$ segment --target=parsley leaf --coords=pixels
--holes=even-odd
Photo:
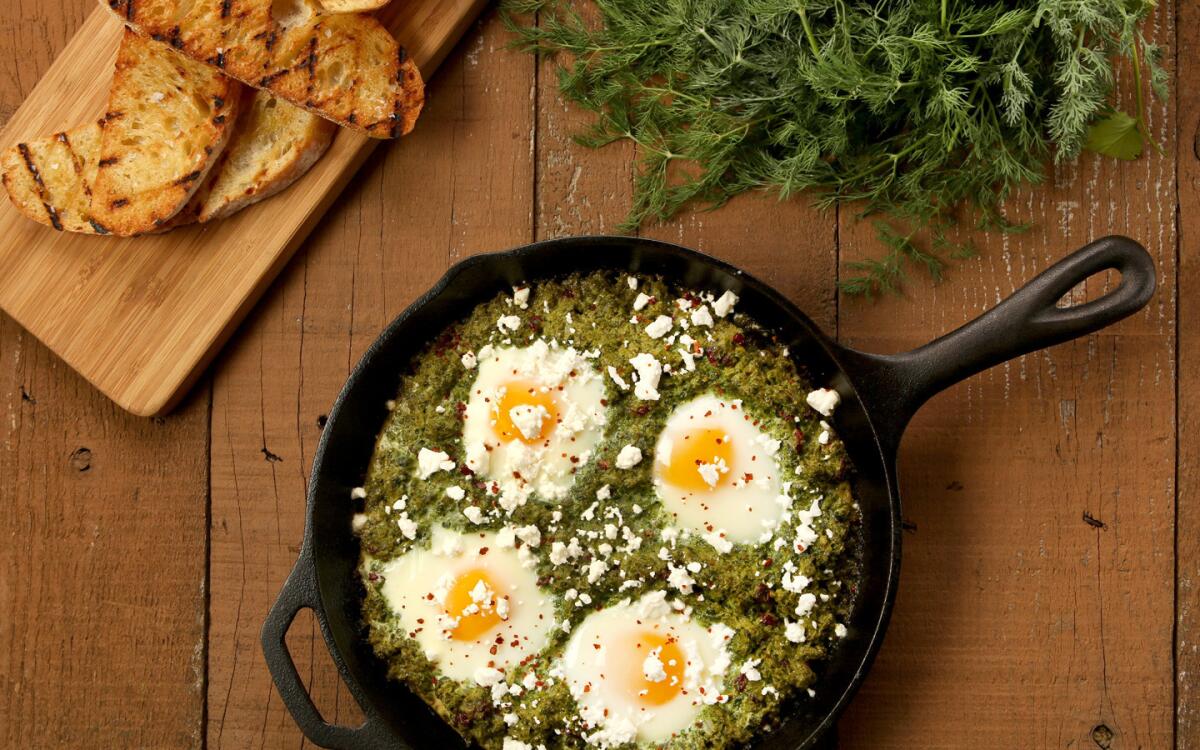
[[[1125,160],[1134,160],[1142,154],[1143,138],[1136,119],[1121,111],[1116,111],[1104,119],[1097,121],[1090,126],[1084,148],[1103,155]]]

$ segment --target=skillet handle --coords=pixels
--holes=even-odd
[[[901,433],[917,410],[933,395],[964,379],[1010,359],[1098,331],[1137,312],[1149,301],[1156,287],[1154,261],[1141,244],[1126,237],[1113,235],[1096,240],[1051,266],[1020,289],[972,322],[915,350],[895,355],[878,355],[849,351],[848,361],[861,376],[854,379],[859,395],[865,397],[879,434],[891,436],[897,448]],[[1072,307],[1058,307],[1057,302],[1075,286],[1098,273],[1112,269],[1122,274],[1118,286],[1097,299]]]
[[[394,746],[394,741],[390,741],[382,718],[372,711],[364,709],[366,720],[360,727],[346,727],[327,723],[316,708],[300,677],[286,645],[285,637],[297,613],[304,608],[310,609],[319,622],[323,633],[327,630],[326,618],[321,606],[312,556],[306,545],[265,620],[261,633],[261,641],[266,661],[274,683],[284,703],[304,735],[317,746],[339,750],[381,750]]]

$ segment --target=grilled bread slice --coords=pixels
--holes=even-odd
[[[283,101],[268,92],[247,90],[243,113],[218,166],[184,208],[152,231],[159,232],[195,222],[223,218],[283,190],[305,173],[327,149],[337,128],[334,124]],[[13,204],[29,218],[62,231],[107,235],[108,230],[90,216],[91,187],[98,169],[102,125],[97,122],[45,138],[18,144],[0,155],[0,176]]]
[[[327,149],[337,129],[335,124],[289,103],[266,91],[247,90],[233,138],[222,157],[221,163],[194,200],[198,205],[198,220],[203,222],[225,217],[283,190],[306,172]]]
[[[129,236],[154,231],[166,225],[187,203],[204,182],[233,132],[242,87],[211,67],[174,53],[171,49],[126,29],[118,55],[107,111],[101,122],[101,148],[96,177],[92,185],[91,217],[114,235]]]
[[[320,0],[321,4],[326,11],[333,13],[351,13],[370,12],[378,9],[388,4],[389,0]]]
[[[100,150],[101,126],[97,121],[74,129],[30,142],[20,143],[4,152],[0,159],[3,183],[13,204],[29,218],[61,231],[97,234],[107,233],[105,228],[90,218],[90,186],[96,173]]]
[[[388,31],[373,17],[362,14],[333,14],[323,11],[314,0],[101,0],[135,29],[180,50],[195,59],[205,61],[249,85],[270,90],[286,100],[340,124],[379,138],[397,137],[411,131],[424,101],[424,85],[418,70]]]

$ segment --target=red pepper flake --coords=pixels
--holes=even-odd
[[[740,346],[744,345],[745,339],[744,335],[740,332],[733,334],[732,340],[735,345]]]

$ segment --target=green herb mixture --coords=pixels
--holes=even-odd
[[[704,330],[690,329],[703,351],[695,356],[695,371],[685,372],[675,347],[649,337],[643,329],[660,314],[686,319],[676,300],[705,301],[654,277],[640,277],[636,291],[624,276],[597,272],[534,285],[525,310],[502,294],[441,334],[406,372],[368,470],[363,515],[356,517],[363,551],[364,615],[372,645],[395,679],[403,681],[471,742],[486,748],[516,747],[587,748],[574,700],[563,680],[549,676],[573,629],[591,612],[653,590],[665,590],[691,608],[692,617],[701,624],[724,623],[736,633],[728,645],[732,661],[723,679],[728,701],[703,708],[696,724],[668,744],[673,748],[723,747],[747,741],[771,728],[779,702],[810,687],[815,677],[808,665],[822,659],[845,630],[857,582],[858,510],[851,493],[851,469],[841,441],[826,435],[821,415],[804,403],[811,386],[775,338],[736,310]],[[593,364],[600,374],[611,366],[632,382],[631,358],[650,351],[673,369],[660,381],[660,400],[640,400],[605,376],[607,424],[592,459],[576,471],[568,498],[549,504],[536,496],[507,514],[487,492],[489,482],[463,469],[462,419],[475,373],[461,362],[463,355],[486,346],[526,346],[536,338],[599,353]],[[468,533],[507,526],[537,525],[542,539],[534,549],[538,586],[554,596],[557,625],[539,658],[506,672],[504,685],[520,685],[527,672],[534,671],[540,687],[496,700],[492,689],[443,677],[401,625],[381,592],[387,562],[430,543],[431,530],[438,526]],[[759,429],[783,443],[776,457],[798,509],[818,498],[822,514],[811,522],[818,538],[802,552],[783,542],[737,545],[723,554],[696,534],[680,533],[673,559],[697,564],[692,593],[670,589],[667,563],[660,558],[661,532],[673,522],[656,498],[651,476],[654,442],[675,406],[704,393],[740,399]],[[601,505],[618,508],[624,523],[646,543],[611,558],[612,571],[589,585],[585,572],[595,550],[563,566],[548,561],[551,544],[600,531],[609,517],[584,513],[604,484],[612,488]],[[812,579],[806,591],[821,598],[809,615],[796,618],[798,595],[780,586],[787,569]],[[445,450],[456,468],[417,479],[418,452],[423,448]],[[648,457],[632,469],[618,469],[614,458],[626,444],[640,446]],[[808,636],[798,644],[785,637],[785,621],[801,619]],[[488,515],[479,526],[462,513],[467,502],[483,503]],[[394,505],[402,497],[413,539],[399,531]],[[514,314],[521,318],[516,332],[499,331],[496,320]],[[798,520],[786,517],[775,537],[792,540]],[[466,485],[472,495],[460,503],[447,498],[447,488]],[[564,595],[570,588],[591,595],[588,607]],[[638,293],[653,298],[643,310],[630,312]],[[634,592],[619,590],[623,580],[638,579],[644,584]],[[742,665],[758,658],[757,674],[747,676]]]
[[[562,0],[508,0],[502,4],[523,48],[560,54],[559,84],[563,95],[595,114],[594,124],[577,140],[594,148],[623,139],[636,143],[640,166],[627,228],[670,217],[692,200],[715,207],[747,189],[768,188],[785,197],[810,188],[823,208],[853,201],[866,214],[883,214],[878,236],[889,249],[884,257],[855,265],[856,275],[841,281],[846,294],[869,294],[896,289],[909,265],[940,279],[948,260],[975,254],[971,244],[951,239],[950,228],[970,216],[981,229],[1015,230],[1001,210],[1005,197],[1020,184],[1042,180],[1047,159],[1072,160],[1085,148],[1119,158],[1134,159],[1151,139],[1146,122],[1145,88],[1165,99],[1167,75],[1159,64],[1161,49],[1147,40],[1141,26],[1155,6],[1151,0],[598,0],[585,22],[585,4]],[[1128,63],[1136,106],[1132,115],[1112,109],[1118,67]]]

